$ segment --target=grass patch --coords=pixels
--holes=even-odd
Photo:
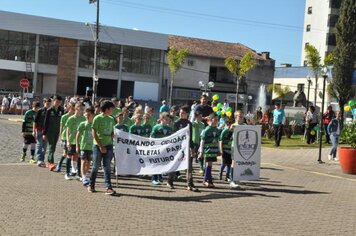
[[[307,144],[305,140],[303,140],[303,136],[301,135],[294,135],[289,139],[284,136],[282,136],[282,138],[280,146],[279,145],[278,149],[291,149],[310,148],[319,148],[319,143],[311,144]],[[278,148],[274,146],[275,142],[274,143],[274,138],[268,139],[264,137],[262,139],[262,147],[276,148]],[[325,139],[323,139],[323,142],[322,147],[331,147],[331,144],[327,144],[325,143]]]

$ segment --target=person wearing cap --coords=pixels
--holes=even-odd
[[[162,104],[159,110],[160,113],[164,112],[168,112],[169,114],[170,110],[169,107],[166,103],[166,100],[162,100]]]

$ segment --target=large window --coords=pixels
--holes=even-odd
[[[35,55],[35,51],[36,37],[34,34],[30,34],[11,31],[0,30],[0,59],[26,61],[34,62]]]
[[[331,27],[335,27],[336,24],[338,20],[339,16],[334,14],[329,14],[328,19],[328,26]]]
[[[101,43],[98,46],[98,69],[115,71],[119,71],[120,49],[120,45],[117,45]],[[80,41],[80,46],[79,67],[85,68],[92,69],[94,64],[94,42],[84,41]]]
[[[330,3],[330,7],[332,8],[339,9],[341,5],[341,1],[343,0],[331,0]]]
[[[47,36],[42,36],[41,34],[39,42],[39,63],[46,64],[57,65],[58,63],[59,42],[59,39],[55,37]]]
[[[143,48],[138,47],[124,46],[123,53],[123,71],[133,73],[153,75],[159,75],[160,63],[160,50],[151,49]]]
[[[329,34],[328,33],[327,38],[326,44],[329,46],[336,46],[336,35],[334,34]]]
[[[235,80],[234,79],[232,75],[227,69],[228,68],[222,67],[216,67],[212,66],[211,68],[210,66],[209,77],[209,81],[217,82],[222,83],[234,83]]]

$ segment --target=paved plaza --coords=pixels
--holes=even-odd
[[[18,163],[22,148],[21,125],[17,117],[0,116],[0,142],[1,146],[0,159],[0,235],[152,235],[356,235],[356,176],[343,174],[337,162],[327,160],[327,149],[323,150],[322,157],[325,164],[318,164],[318,149],[282,150],[267,148],[262,149],[261,179],[257,181],[245,181],[241,190],[231,190],[225,182],[216,180],[216,188],[210,189],[202,188],[202,178],[195,173],[195,182],[202,192],[195,193],[186,191],[184,182],[177,182],[176,189],[170,190],[165,185],[152,186],[149,180],[135,177],[119,177],[117,190],[118,196],[107,196],[103,194],[104,186],[101,174],[96,193],[88,193],[78,180],[64,180],[64,173],[55,173],[28,163]],[[213,169],[213,175],[217,178],[218,164]],[[58,148],[56,158],[60,156],[60,148]],[[114,186],[116,186],[116,180],[112,179]]]

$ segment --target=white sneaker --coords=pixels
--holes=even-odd
[[[337,161],[340,160],[336,157],[332,159],[335,161]]]
[[[331,160],[333,160],[333,156],[332,155],[328,155],[328,159]]]
[[[69,175],[65,174],[64,177],[65,180],[71,180],[72,179]]]
[[[232,180],[229,184],[230,188],[237,189],[241,187],[233,181]]]

